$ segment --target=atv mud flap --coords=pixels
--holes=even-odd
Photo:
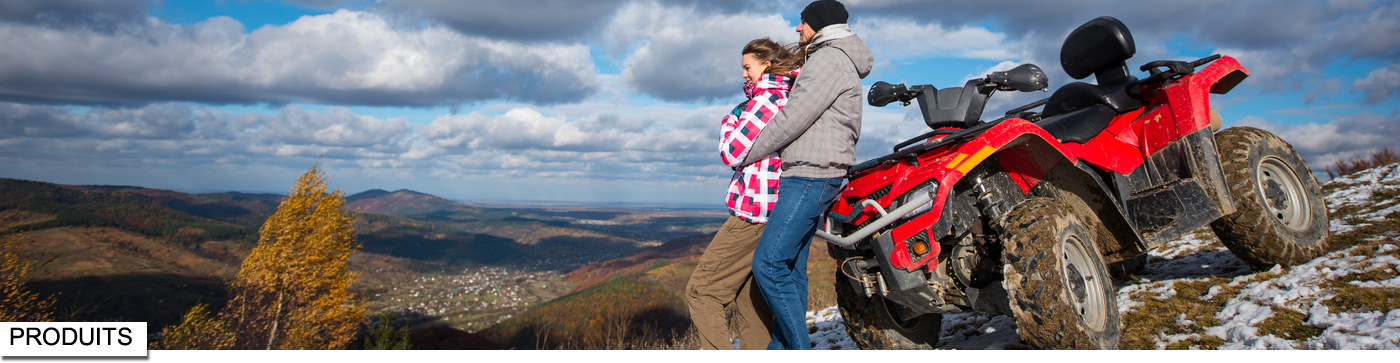
[[[1127,177],[1135,191],[1126,203],[1129,216],[1140,232],[1148,250],[1155,248],[1204,226],[1226,214],[1233,213],[1235,208],[1225,184],[1210,128],[1206,128],[1187,135],[1161,149],[1146,159],[1144,163]]]
[[[1218,206],[1207,196],[1204,188],[1195,180],[1183,180],[1162,187],[1136,194],[1128,203],[1129,212],[1141,231],[1149,250],[1176,239],[1222,216]]]

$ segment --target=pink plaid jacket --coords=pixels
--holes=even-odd
[[[745,84],[745,93],[749,100],[736,108],[722,119],[719,148],[722,161],[735,170],[728,188],[726,204],[731,214],[753,223],[766,223],[778,196],[778,182],[781,175],[781,162],[776,152],[752,164],[739,168],[745,159],[754,140],[772,117],[786,104],[792,80],[799,72],[795,71],[788,77],[769,74],[764,74],[757,83]]]

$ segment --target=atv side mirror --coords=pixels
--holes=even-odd
[[[1047,89],[1049,85],[1047,76],[1039,67],[1033,64],[1024,64],[1007,71],[999,72],[992,72],[988,77],[988,81],[997,85],[999,90],[1008,91],[1014,90],[1023,92],[1027,92]]]
[[[908,103],[908,99],[900,99],[908,93],[908,88],[903,84],[893,85],[884,81],[880,81],[872,85],[867,95],[868,103],[872,106],[879,107],[883,107],[895,101],[902,101]]]

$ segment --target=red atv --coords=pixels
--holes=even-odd
[[[1139,68],[1151,74],[1143,80],[1131,75],[1125,61],[1135,54],[1135,43],[1124,23],[1102,16],[1074,29],[1061,48],[1061,66],[1075,80],[1094,75],[1098,84],[1076,82],[1061,87],[1046,99],[1008,111],[1005,117],[980,122],[986,100],[996,91],[1030,91],[1047,89],[1047,78],[1039,68],[1029,64],[970,81],[960,88],[874,84],[868,98],[871,106],[917,102],[931,131],[896,146],[893,153],[850,168],[848,185],[830,210],[819,236],[831,242],[830,253],[840,263],[835,286],[848,333],[863,349],[930,348],[937,343],[943,314],[977,311],[1014,316],[1021,339],[1037,348],[1113,349],[1119,346],[1121,322],[1109,268],[1131,272],[1145,265],[1147,252],[1208,224],[1235,256],[1256,270],[1305,262],[1323,253],[1329,238],[1327,213],[1318,183],[1291,145],[1265,131],[1244,126],[1220,131],[1219,115],[1209,108],[1209,93],[1225,94],[1249,75],[1234,58],[1217,55],[1195,61],[1153,61]]]

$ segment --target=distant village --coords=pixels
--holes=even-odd
[[[562,277],[567,272],[584,265],[626,256],[614,253],[603,253],[583,262],[573,259],[542,259],[526,265],[489,266],[463,268],[456,274],[445,273],[419,276],[397,285],[379,285],[366,303],[370,312],[376,314],[389,312],[415,326],[448,325],[467,331],[484,329],[521,313],[536,305],[569,293],[572,287]]]

